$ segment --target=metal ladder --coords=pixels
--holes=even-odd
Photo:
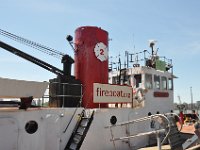
[[[65,148],[65,150],[76,150],[80,149],[82,143],[87,133],[93,119],[94,114],[94,110],[92,113],[88,118],[85,114],[85,110],[84,109],[80,115],[80,118],[77,123],[67,144]]]

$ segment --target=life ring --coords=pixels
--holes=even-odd
[[[136,89],[133,89],[133,93],[134,95],[138,92],[137,91]]]
[[[144,96],[144,90],[142,88],[138,88],[137,90],[136,88],[135,99],[136,100],[140,103],[143,101],[144,101],[145,97]]]

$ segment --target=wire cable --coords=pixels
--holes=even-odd
[[[56,50],[43,45],[30,40],[24,38],[8,32],[1,29],[0,28],[0,33],[1,35],[11,39],[20,43],[24,44],[40,51],[47,54],[57,58],[61,59],[65,54]]]

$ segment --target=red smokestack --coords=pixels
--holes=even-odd
[[[81,81],[83,85],[83,99],[82,103],[83,107],[92,108],[98,108],[100,104],[93,103],[93,83],[108,83],[108,32],[97,27],[85,26],[81,27],[79,27],[75,32],[75,50],[76,48],[75,57],[75,77]],[[107,107],[107,104],[101,104],[100,107],[104,107],[103,108]]]

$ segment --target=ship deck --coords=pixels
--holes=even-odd
[[[156,146],[152,146],[154,147],[149,147],[138,149],[141,150],[158,150],[158,147]],[[163,145],[162,148],[162,150],[171,150],[170,145]]]
[[[187,139],[191,137],[195,134],[194,131],[195,131],[194,124],[190,124],[192,125],[183,125],[181,132],[184,139]],[[140,150],[158,150],[158,147],[156,146],[152,146],[154,147],[147,147],[139,149]],[[170,145],[163,145],[162,148],[162,150],[171,150],[171,149]],[[197,149],[196,150],[200,149],[200,144],[198,145],[197,145],[193,147],[186,149],[189,150],[193,150]],[[180,128],[180,124],[177,124],[178,128]]]
[[[48,109],[54,110],[55,108],[55,110],[59,108],[53,107],[35,107],[29,108],[25,110],[26,109],[19,109],[19,107],[0,107],[0,112],[10,112],[25,111],[30,111],[45,110],[50,110]]]
[[[156,146],[152,147],[142,148],[138,150],[158,150],[158,147]],[[200,148],[200,144],[197,145],[187,149],[185,150],[199,150]],[[163,147],[162,145],[162,150],[171,150],[170,145],[164,145]]]

